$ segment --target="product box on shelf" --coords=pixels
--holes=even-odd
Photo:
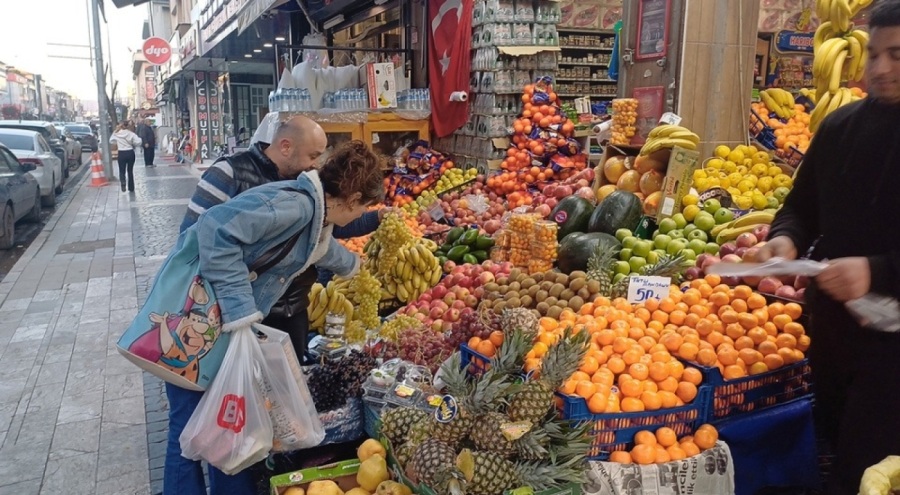
[[[600,29],[600,20],[601,6],[599,1],[595,0],[593,1],[575,1],[575,11],[573,15],[573,23],[572,27],[580,29]]]
[[[623,10],[621,6],[601,6],[599,15],[600,29],[607,30],[612,30],[618,21],[622,20]]]
[[[630,169],[632,161],[639,155],[641,146],[611,145],[607,145],[603,155],[599,163],[595,169],[595,177],[593,187],[596,192],[600,187],[611,183],[606,178],[603,172],[603,167],[609,159],[621,157],[626,160],[626,166]]]
[[[366,65],[366,76],[370,108],[374,109],[393,108],[397,107],[397,85],[393,63],[370,63]]]
[[[577,2],[574,0],[564,0],[560,2],[560,11],[561,19],[559,23],[559,27],[573,27],[574,23],[574,17],[576,5]]]
[[[672,150],[668,162],[668,166],[662,189],[663,196],[659,208],[657,216],[657,222],[681,212],[682,199],[690,190],[693,178],[693,173],[700,165],[700,153],[675,146]]]
[[[283,474],[275,476],[270,479],[270,489],[271,495],[284,495],[292,487],[299,487],[305,491],[313,481],[332,480],[345,492],[358,486],[355,475],[359,472],[360,462],[357,458],[345,461]]]
[[[734,463],[729,447],[720,440],[714,447],[702,453],[682,460],[656,464],[644,465],[594,461],[589,462],[588,482],[583,487],[584,495],[647,493],[670,493],[721,494],[735,494]]]

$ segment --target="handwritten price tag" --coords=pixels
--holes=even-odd
[[[629,278],[629,286],[627,296],[628,303],[639,303],[651,299],[660,300],[668,296],[672,282],[670,278],[666,277],[646,276],[633,276]]]
[[[680,116],[671,112],[665,112],[661,117],[659,121],[659,125],[666,124],[679,125],[682,120]]]

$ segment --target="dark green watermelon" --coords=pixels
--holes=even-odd
[[[637,226],[643,214],[643,208],[641,200],[634,193],[618,190],[613,192],[602,201],[594,210],[589,220],[587,232],[599,232],[614,235],[618,229],[625,228],[633,231]]]
[[[570,273],[577,270],[585,271],[590,257],[594,254],[602,239],[608,239],[615,247],[620,247],[620,243],[611,235],[603,233],[580,233],[576,232],[568,235],[561,241],[558,251],[558,266],[560,271],[564,273]]]
[[[552,211],[550,218],[558,224],[558,240],[561,240],[568,235],[575,232],[586,232],[593,209],[593,205],[587,200],[573,195],[562,199]]]

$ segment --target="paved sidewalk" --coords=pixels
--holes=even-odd
[[[99,188],[88,187],[89,180],[84,180],[67,206],[54,214],[9,274],[0,283],[0,494],[153,494],[161,492],[161,457],[159,438],[164,438],[166,407],[160,382],[145,375],[119,355],[114,345],[145,297],[156,271],[175,240],[180,220],[197,179],[188,166],[170,166],[161,158],[156,168],[135,167],[137,190],[135,194],[121,193],[117,184]]]

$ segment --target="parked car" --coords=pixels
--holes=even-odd
[[[26,172],[24,167],[7,147],[0,143],[0,249],[9,249],[15,245],[15,223],[21,219],[36,222],[40,221],[41,208],[40,195],[40,188],[35,178]]]
[[[97,151],[97,139],[93,132],[92,128],[88,125],[84,124],[67,124],[64,129],[72,134],[81,145],[82,151],[90,151],[92,152]]]
[[[70,132],[66,130],[64,125],[54,125],[63,142],[66,152],[67,159],[65,163],[69,167],[78,168],[81,164],[81,159],[82,149],[81,145]]]
[[[28,130],[0,128],[0,142],[8,147],[17,158],[25,170],[35,178],[40,186],[41,196],[41,201],[44,206],[54,206],[56,202],[56,195],[63,191],[63,169],[61,160],[52,152],[49,145],[40,133]]]
[[[8,128],[29,130],[39,132],[50,146],[52,151],[60,160],[62,164],[67,164],[66,150],[63,141],[61,137],[52,123],[41,121],[32,121],[4,120],[0,122],[0,128]],[[67,166],[63,166],[63,179],[67,178],[69,174]]]

